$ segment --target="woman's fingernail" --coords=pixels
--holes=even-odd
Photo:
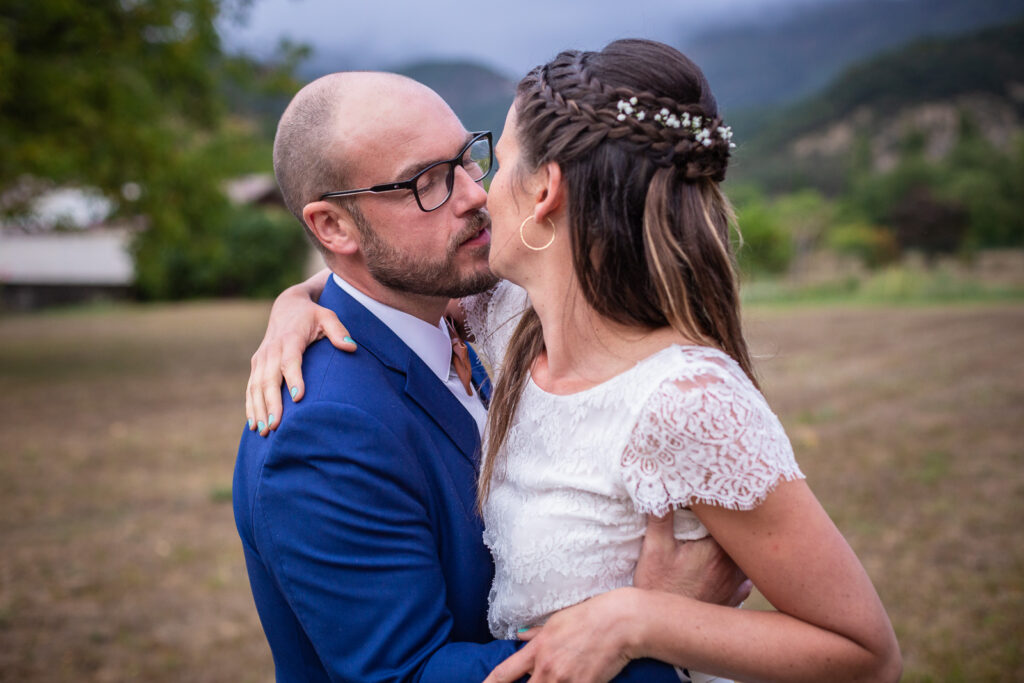
[[[343,341],[348,343],[355,344],[357,343],[349,336],[344,336]]]
[[[258,430],[260,432],[264,431],[264,430],[266,426],[264,422],[259,420],[257,424]]]
[[[271,413],[268,417],[267,426],[272,426],[273,425],[275,420],[275,416]]]
[[[248,419],[247,422],[247,426],[249,430],[251,430],[253,426],[253,422],[252,419]]]
[[[521,634],[524,633],[529,630],[529,627],[522,627],[518,629],[517,628],[517,633]]]
[[[290,388],[290,394],[292,398],[293,399],[294,399],[298,392],[298,387],[294,386]]]

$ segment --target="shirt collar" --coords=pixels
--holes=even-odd
[[[335,283],[354,299],[368,310],[398,336],[427,366],[442,382],[448,381],[452,358],[452,348],[451,339],[442,319],[434,326],[412,315],[386,305],[374,299],[357,289],[334,272],[332,273]]]

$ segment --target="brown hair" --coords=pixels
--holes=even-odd
[[[651,114],[622,116],[619,101],[632,102],[647,113],[665,109],[679,116],[701,117],[702,125],[712,132],[722,125],[714,98],[701,70],[678,50],[651,40],[619,40],[596,52],[564,51],[547,64],[535,68],[519,83],[515,103],[523,170],[534,171],[549,162],[558,163],[567,186],[569,231],[574,270],[587,303],[600,314],[622,324],[651,328],[670,326],[701,344],[717,347],[732,357],[757,385],[740,323],[737,276],[729,236],[735,215],[717,184],[724,179],[731,146],[727,136],[713,133],[708,144],[696,139],[690,128],[665,126]],[[478,492],[481,504],[487,497],[501,448],[507,438],[530,367],[544,347],[540,320],[532,308],[524,314],[510,342],[490,405],[487,452]]]

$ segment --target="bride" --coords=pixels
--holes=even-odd
[[[531,671],[538,680],[607,680],[632,658],[649,657],[713,674],[745,680],[898,680],[901,668],[898,646],[883,606],[858,560],[805,483],[782,427],[760,393],[740,325],[737,285],[729,237],[730,207],[719,189],[733,145],[703,75],[691,61],[671,47],[645,40],[615,41],[599,53],[566,51],[522,79],[496,151],[500,167],[490,187],[488,207],[492,217],[491,270],[503,279],[492,292],[463,301],[467,324],[497,379],[490,407],[478,498],[496,568],[488,618],[495,637],[531,640],[490,675],[489,681],[512,681]],[[671,513],[677,540],[713,536],[778,611],[738,610],[630,586],[647,516]],[[310,298],[322,284],[321,276],[283,299],[290,314],[314,320]],[[587,633],[562,625],[583,622],[621,626]],[[276,359],[284,342],[268,337],[263,357]],[[292,340],[284,365],[301,363]]]

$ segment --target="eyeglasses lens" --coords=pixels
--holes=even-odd
[[[451,188],[451,166],[447,164],[438,164],[419,176],[416,183],[416,190],[423,208],[429,211],[443,204],[449,196]]]
[[[416,191],[423,209],[429,211],[441,206],[449,198],[454,182],[454,165],[450,163],[441,163],[431,168],[417,178]],[[467,149],[462,158],[462,165],[471,180],[475,182],[484,178],[490,170],[491,160],[491,152],[490,145],[487,139],[481,139],[476,141]]]
[[[474,181],[478,181],[485,177],[490,170],[491,158],[490,142],[485,138],[473,142],[465,157],[469,160],[465,165],[467,172]]]

